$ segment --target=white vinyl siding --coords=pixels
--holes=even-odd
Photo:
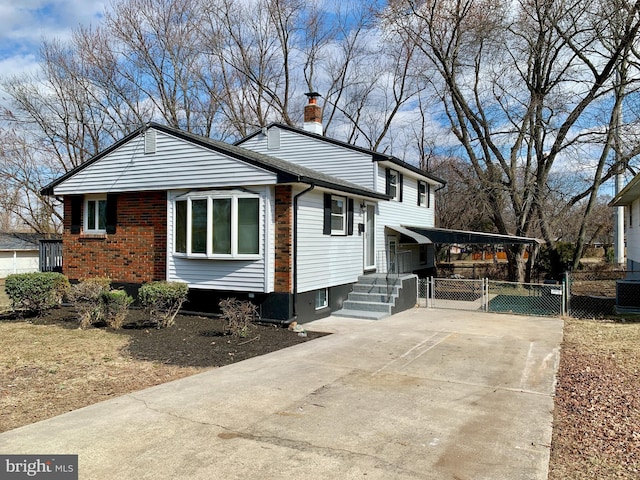
[[[639,216],[640,208],[640,199],[636,199],[631,204],[626,207],[626,215],[628,218],[630,211],[633,215],[633,220],[631,228],[629,228],[629,219],[627,218],[626,240],[627,246],[627,259],[640,263],[640,214]]]
[[[298,292],[305,292],[333,286],[356,282],[358,277],[363,271],[363,237],[357,233],[357,228],[354,228],[354,235],[334,236],[323,235],[323,196],[321,192],[312,191],[299,197],[298,204]],[[359,208],[354,208],[354,225],[364,222]]]
[[[379,201],[376,220],[377,224],[376,243],[378,250],[376,257],[377,261],[385,262],[386,254],[381,251],[387,244],[387,233],[385,227],[401,226],[434,227],[434,198],[434,189],[431,185],[430,191],[429,208],[417,205],[418,187],[418,179],[410,176],[407,172],[403,176],[403,201]],[[420,253],[418,244],[402,244],[397,247],[401,251],[411,251],[411,264],[414,269],[423,268],[427,266],[432,266],[433,256],[430,249],[430,263],[426,265],[420,263]],[[384,190],[386,177],[385,168],[378,168],[378,188]]]
[[[256,259],[246,260],[201,258],[189,258],[173,253],[174,237],[174,199],[188,192],[184,190],[169,192],[168,205],[168,233],[167,280],[172,281],[180,281],[188,283],[190,288],[258,292],[269,292],[273,290],[274,250],[273,242],[274,238],[272,222],[273,216],[273,197],[272,188],[255,186],[250,189],[261,196],[260,224],[260,251],[265,253]]]
[[[276,127],[270,127],[268,135],[258,134],[243,142],[240,146],[247,149],[279,158],[317,171],[325,174],[334,176],[369,189],[374,189],[374,182],[372,166],[373,161],[371,155],[352,150],[317,138],[313,138],[301,133],[294,132]],[[280,132],[278,148],[269,148],[268,139],[276,135],[275,131]]]
[[[145,135],[142,134],[101,158],[54,188],[55,195],[156,190],[169,190],[185,188],[210,188],[234,186],[274,184],[276,180],[276,174],[194,144],[163,132],[156,131],[156,153],[145,154]]]

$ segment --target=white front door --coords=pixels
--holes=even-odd
[[[365,211],[365,226],[363,234],[364,248],[364,269],[367,270],[375,269],[375,205],[367,205]]]

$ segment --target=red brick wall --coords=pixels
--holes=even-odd
[[[292,284],[292,259],[293,249],[292,245],[293,231],[293,224],[292,187],[289,185],[276,185],[275,190],[275,292],[282,293],[290,293],[293,291]]]
[[[70,234],[71,218],[71,197],[64,197],[63,269],[63,273],[73,280],[99,276],[109,276],[113,282],[134,283],[138,284],[166,278],[167,219],[167,201],[166,192],[144,192],[140,193],[123,193],[117,195],[117,226],[115,234],[96,235]]]

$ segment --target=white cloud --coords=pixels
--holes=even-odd
[[[0,17],[2,21],[2,27],[0,31],[0,75],[5,76],[33,71],[37,65],[38,48],[43,40],[56,38],[64,40],[69,39],[72,31],[80,25],[87,25],[99,22],[103,14],[106,2],[101,0],[0,0]]]

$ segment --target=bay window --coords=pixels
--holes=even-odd
[[[258,196],[245,193],[215,193],[207,194],[188,194],[175,200],[174,252],[188,256],[212,258],[227,258],[254,257],[260,254],[260,200]]]

